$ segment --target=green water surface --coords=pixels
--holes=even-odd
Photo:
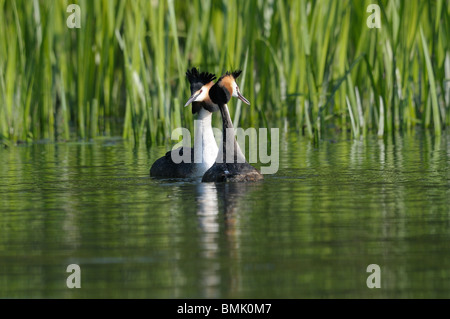
[[[54,143],[12,146],[0,149],[0,298],[450,298],[450,133],[438,138],[418,132],[408,135],[398,135],[380,140],[373,136],[360,141],[340,137],[324,140],[317,146],[297,134],[281,134],[279,171],[259,183],[223,184],[203,184],[196,180],[153,180],[148,174],[151,164],[166,151],[165,147],[133,149],[132,145],[119,139],[97,140],[91,143]],[[68,289],[66,284],[68,264],[78,264],[81,269],[81,288]],[[379,264],[381,288],[367,288],[369,264]]]

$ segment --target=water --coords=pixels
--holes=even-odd
[[[181,181],[153,180],[147,175],[152,162],[166,152],[164,147],[133,151],[132,146],[118,139],[101,140],[91,143],[38,144],[0,149],[0,298],[399,298],[450,298],[450,133],[438,139],[421,133],[409,135],[397,135],[381,141],[371,136],[364,141],[354,141],[339,137],[335,140],[323,140],[317,148],[304,138],[291,134],[282,136],[280,147],[280,170],[260,183],[236,184],[203,184],[196,180]],[[81,289],[68,289],[66,284],[68,264],[78,264],[81,268]],[[368,289],[366,282],[370,263],[380,265],[380,288]]]

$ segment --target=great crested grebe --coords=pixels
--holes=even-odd
[[[222,143],[216,161],[212,167],[206,171],[202,178],[202,182],[251,181],[257,181],[263,179],[263,175],[245,160],[245,158],[236,140],[233,126],[228,109],[227,104],[231,97],[236,97],[240,99],[245,103],[249,105],[250,103],[240,92],[238,85],[236,84],[236,80],[242,71],[236,71],[232,72],[227,72],[210,88],[208,93],[209,97],[199,95],[187,101],[201,101],[204,99],[208,99],[218,106],[221,113],[223,126]],[[229,158],[232,153],[233,155],[232,159],[227,159],[227,153]]]
[[[150,170],[150,176],[154,177],[169,178],[178,178],[199,177],[203,175],[214,163],[218,153],[218,148],[214,136],[211,124],[212,113],[219,110],[219,107],[213,103],[209,99],[205,99],[204,94],[208,95],[208,91],[214,85],[215,75],[207,72],[200,73],[195,67],[185,73],[190,83],[190,88],[192,96],[189,103],[184,106],[186,106],[192,102],[192,113],[197,115],[197,120],[194,121],[195,130],[194,143],[194,148],[181,147],[175,150],[169,151],[162,157],[155,161]],[[176,152],[177,156],[181,156],[187,152],[191,153],[191,158],[190,163],[180,162],[182,163],[175,163],[172,158],[172,152]],[[201,98],[203,101],[190,101],[196,98]]]

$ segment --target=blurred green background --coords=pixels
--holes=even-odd
[[[196,66],[220,76],[227,70],[238,68],[245,70],[238,82],[243,93],[252,103],[249,107],[232,101],[230,106],[235,125],[246,127],[287,127],[316,141],[320,140],[321,134],[334,130],[357,137],[372,132],[382,136],[395,131],[408,131],[420,126],[438,134],[450,123],[450,54],[449,50],[450,8],[448,0],[426,1],[347,1],[206,0],[202,1],[129,1],[125,0],[79,1],[0,0],[0,139],[6,143],[37,140],[66,140],[94,138],[100,136],[121,135],[135,143],[162,144],[169,142],[171,130],[181,126],[192,128],[193,117],[189,109],[182,107],[190,94],[185,72],[187,68]],[[81,9],[81,28],[68,29],[66,22],[72,12],[67,12],[67,5],[77,3]],[[372,13],[366,9],[371,2],[380,6],[381,29],[369,28],[366,21]],[[215,124],[220,125],[220,117],[215,117]]]

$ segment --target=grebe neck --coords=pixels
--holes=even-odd
[[[200,176],[204,174],[214,163],[218,153],[218,148],[214,136],[211,124],[212,117],[212,113],[202,108],[198,113],[198,117],[194,122],[194,163],[198,164],[198,168],[196,173]]]
[[[222,104],[220,108],[222,119],[223,128],[222,133],[222,143],[219,152],[218,159],[222,163],[230,163],[230,159],[233,163],[243,163],[246,161],[244,156],[236,140],[234,128],[231,120],[227,104]],[[235,154],[232,158],[230,154]]]

